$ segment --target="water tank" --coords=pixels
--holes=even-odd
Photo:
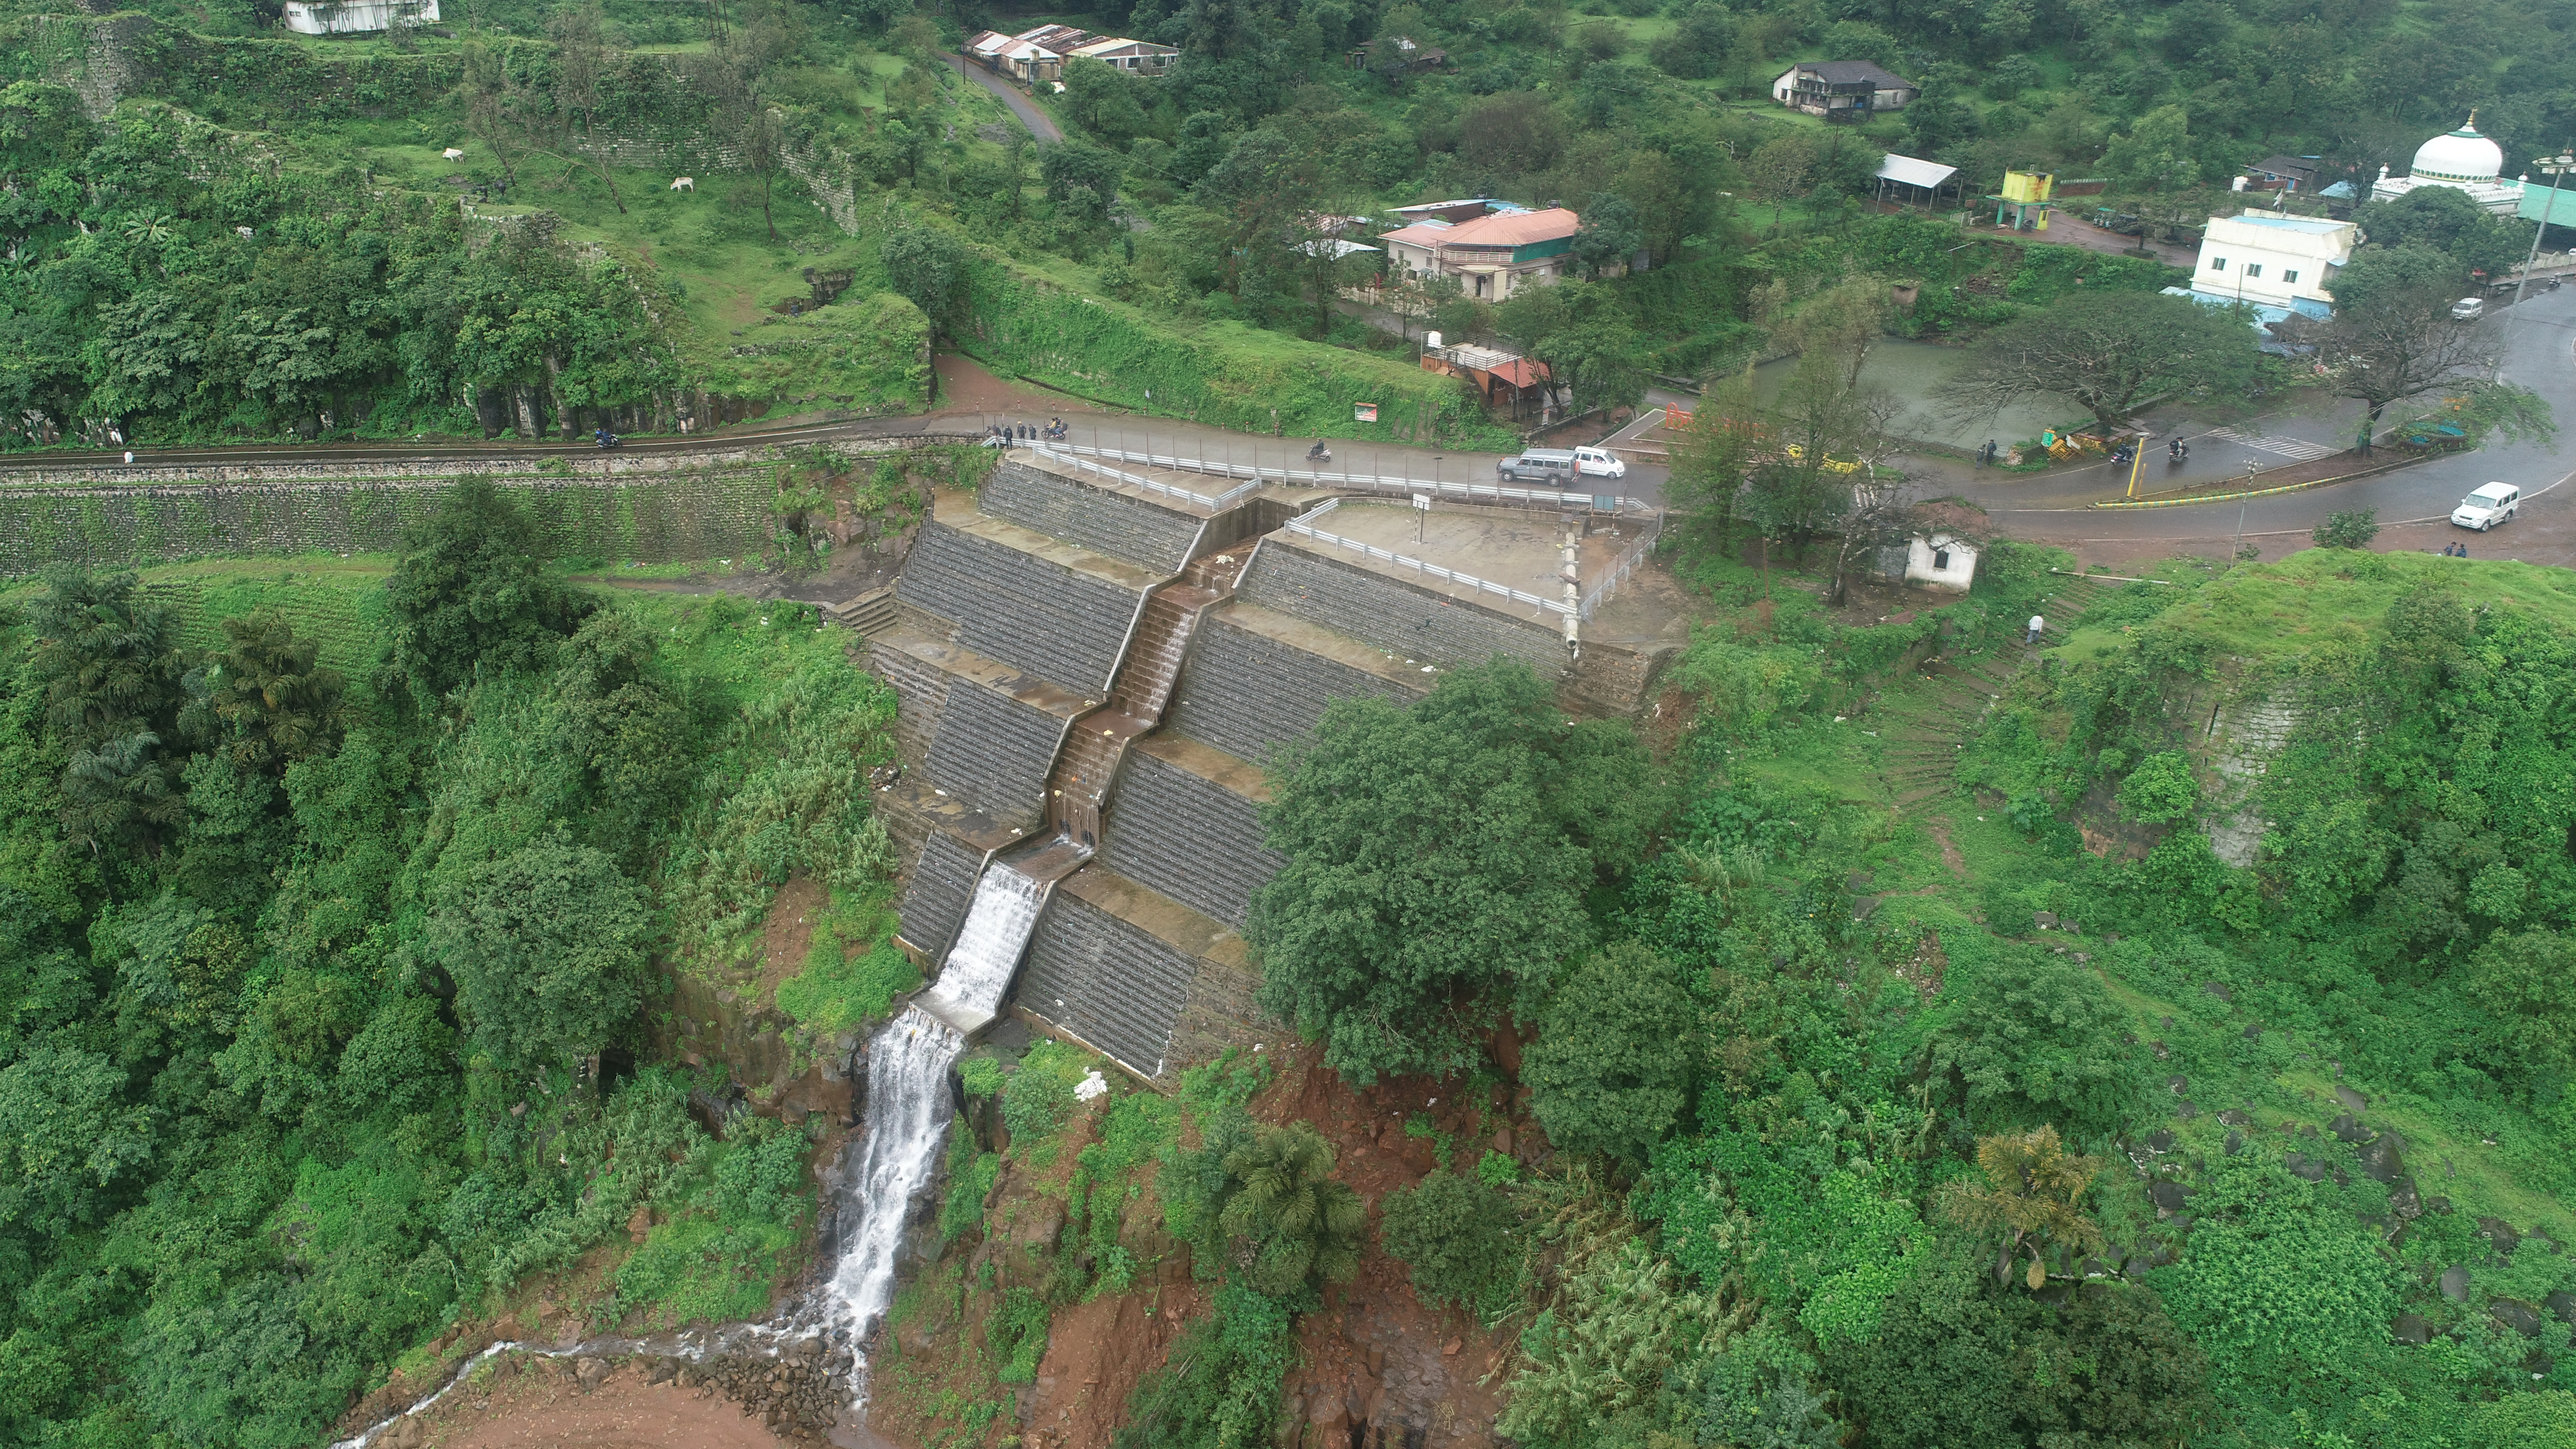
[[[1436,350],[1443,346],[1442,334],[1437,331],[1426,332],[1425,344],[1426,348]]]

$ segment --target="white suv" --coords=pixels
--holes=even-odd
[[[2518,510],[2519,488],[2499,482],[2489,482],[2471,493],[2450,515],[2450,521],[2455,525],[2485,532],[2498,523],[2510,521]]]
[[[1607,450],[1593,447],[1579,447],[1573,450],[1578,470],[1583,475],[1625,478],[1626,464]]]

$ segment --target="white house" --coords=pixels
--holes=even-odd
[[[2475,111],[2461,129],[2427,140],[2414,155],[2409,175],[2391,178],[2384,164],[2370,191],[2373,200],[2393,201],[2422,186],[2442,186],[2464,192],[2482,208],[2496,215],[2512,215],[2521,207],[2523,187],[2519,181],[2509,183],[2501,180],[2502,148],[2474,129]]]
[[[2194,300],[2215,303],[2245,302],[2266,313],[2297,314],[2319,319],[2330,315],[2333,308],[2332,281],[2363,238],[2354,223],[2292,216],[2250,209],[2235,217],[2214,217],[2209,220],[2190,288]]]
[[[1901,110],[1921,94],[1918,85],[1869,61],[1800,62],[1781,74],[1770,89],[1776,104],[1834,120],[1855,119],[1873,113]]]
[[[1918,535],[1909,540],[1904,575],[1905,581],[1938,590],[1965,592],[1971,587],[1980,551],[1978,544],[1946,533],[1936,532],[1928,536]]]
[[[301,34],[320,35],[381,32],[403,26],[433,24],[441,19],[438,0],[286,0],[282,18],[287,28]]]

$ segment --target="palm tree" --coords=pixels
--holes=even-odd
[[[1356,1274],[1366,1216],[1365,1205],[1350,1187],[1333,1179],[1334,1151],[1313,1126],[1300,1122],[1281,1128],[1262,1128],[1254,1139],[1229,1153],[1223,1163],[1231,1191],[1220,1220],[1225,1230],[1243,1243],[1238,1265],[1248,1270],[1252,1286],[1265,1293],[1284,1296],[1323,1281],[1346,1282]]]

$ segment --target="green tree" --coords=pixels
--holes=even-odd
[[[117,1190],[133,1182],[153,1160],[151,1109],[125,1103],[126,1073],[106,1056],[71,1044],[39,1043],[0,1072],[0,1170],[0,1222],[56,1238],[98,1221],[114,1208]]]
[[[2466,282],[2473,274],[2499,278],[2521,263],[2532,241],[2531,222],[2492,215],[2461,189],[2439,185],[2416,187],[2395,200],[2367,202],[2352,217],[2372,244],[2354,257],[2356,264],[2369,268],[2363,258],[2376,249],[2405,250],[2426,247],[2448,255],[2456,279]],[[2344,298],[2344,282],[2339,278],[2335,287],[2339,310]]]
[[[37,639],[31,673],[44,683],[46,721],[66,744],[89,749],[143,731],[168,731],[182,700],[183,661],[169,612],[143,595],[134,573],[95,576],[71,567],[48,571],[46,592],[38,596],[27,614]]]
[[[1363,1085],[1383,1073],[1449,1073],[1479,1061],[1481,1036],[1510,1008],[1533,1013],[1553,986],[1558,966],[1589,943],[1585,893],[1639,860],[1657,804],[1644,753],[1626,724],[1566,721],[1545,681],[1518,661],[1454,671],[1409,710],[1375,700],[1336,701],[1309,739],[1288,749],[1275,768],[1268,841],[1289,863],[1257,896],[1249,931],[1263,963],[1262,1006],[1326,1044],[1326,1062]]]
[[[2099,1160],[2066,1152],[2053,1125],[2028,1131],[1979,1138],[1975,1157],[1986,1179],[1982,1185],[1960,1178],[1947,1185],[1942,1205],[1947,1216],[1989,1243],[2001,1239],[2003,1260],[2009,1263],[2025,1250],[2031,1253],[2026,1284],[2035,1291],[2045,1285],[2045,1249],[2054,1247],[2075,1257],[2099,1249],[2105,1241],[2100,1229],[2082,1208],[2082,1196],[2101,1169]]]
[[[925,222],[890,220],[880,244],[880,257],[895,291],[914,303],[930,321],[935,339],[939,330],[949,326],[967,299],[969,258],[963,246],[945,231]]]
[[[2469,997],[2490,1014],[2495,1041],[2529,1071],[2576,1079],[2576,945],[2554,930],[2537,928],[2514,934],[2497,933],[2470,955],[2462,973],[2462,985]]]
[[[2034,398],[2063,398],[2092,412],[2103,429],[2117,429],[2149,397],[2223,395],[2241,392],[2252,380],[2259,355],[2253,330],[2232,314],[2178,298],[2138,291],[2087,291],[2069,297],[2044,312],[2028,313],[1989,334],[1933,396],[1960,417],[1991,418],[2004,406]]]
[[[592,848],[572,845],[556,834],[461,873],[432,902],[426,928],[434,957],[455,980],[460,1014],[477,1044],[505,1063],[521,1067],[559,1064],[601,1051],[631,1022],[642,1003],[650,915],[640,891],[619,872],[612,858]]]
[[[1643,243],[1643,230],[1634,207],[1615,193],[1597,193],[1585,206],[1581,223],[1571,243],[1571,253],[1588,278],[1597,280],[1606,269],[1623,268]]]
[[[1943,993],[1944,1018],[1931,1035],[1930,1066],[1959,1085],[1972,1118],[1982,1126],[2055,1121],[2066,1125],[2080,1142],[2108,1137],[2131,1121],[2143,1099],[2144,1078],[2136,1050],[2122,1042],[2126,1016],[2093,970],[2034,948],[1999,943],[1994,958],[1973,971],[1954,971]]]
[[[1272,1297],[1293,1295],[1332,1282],[1347,1282],[1357,1273],[1367,1209],[1354,1191],[1333,1177],[1335,1162],[1331,1147],[1310,1123],[1296,1122],[1283,1127],[1264,1127],[1223,1159],[1229,1187],[1219,1224],[1242,1245],[1250,1286]]]
[[[2180,751],[2167,751],[2147,756],[2131,769],[2119,789],[2120,804],[2132,817],[2149,824],[2169,823],[2187,818],[2199,807],[2200,789],[2188,755]]]
[[[183,726],[241,766],[277,774],[294,762],[333,749],[344,727],[344,683],[336,671],[317,665],[318,645],[297,638],[291,622],[275,609],[221,621],[226,643],[186,677],[192,700]]]
[[[1639,1166],[1686,1111],[1694,1085],[1695,1011],[1676,970],[1638,942],[1620,940],[1594,953],[1569,973],[1543,1014],[1538,1040],[1525,1049],[1523,1079],[1533,1090],[1533,1109],[1552,1144],[1562,1152],[1601,1153]]]
[[[470,478],[448,491],[436,513],[405,530],[402,552],[385,589],[394,620],[390,669],[420,700],[434,700],[483,673],[507,673],[542,667],[556,645],[592,608],[581,596],[544,575],[538,540],[523,513],[487,479]]]
[[[2189,187],[2200,179],[2195,139],[2189,134],[2189,118],[2182,106],[2168,105],[2145,113],[2133,124],[2129,132],[2114,139],[2103,159],[2103,166],[2129,190],[2160,192]]]
[[[1380,1237],[1387,1254],[1408,1267],[1415,1290],[1425,1301],[1450,1304],[1490,1317],[1506,1310],[1517,1293],[1522,1255],[1516,1236],[1519,1219],[1505,1193],[1472,1177],[1437,1170],[1412,1186],[1387,1194],[1381,1204]]]
[[[1123,172],[1116,153],[1078,141],[1069,141],[1045,148],[1040,161],[1040,180],[1050,200],[1056,203],[1060,214],[1087,225],[1105,221]]]

